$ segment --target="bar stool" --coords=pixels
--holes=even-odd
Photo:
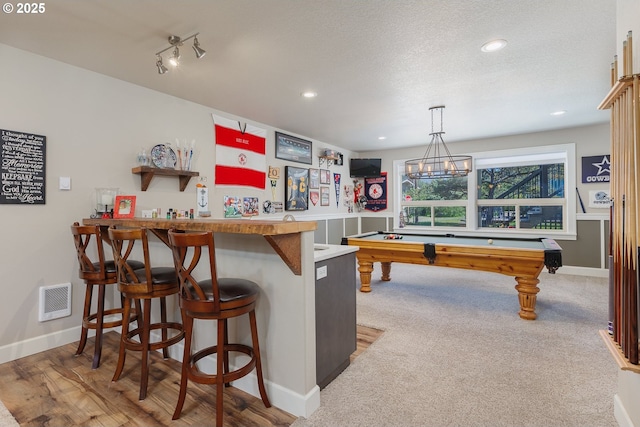
[[[79,277],[85,282],[86,286],[81,335],[76,355],[81,355],[86,345],[89,329],[95,330],[95,342],[92,369],[96,369],[100,366],[103,330],[122,325],[123,313],[121,296],[121,307],[104,310],[106,285],[117,284],[116,269],[114,261],[105,259],[102,234],[99,226],[81,226],[77,221],[70,227],[74,240],[79,267]],[[98,287],[97,307],[95,312],[92,312],[93,288]],[[129,264],[133,269],[143,268],[144,264],[140,261],[130,260]],[[88,252],[93,251],[95,247],[95,253],[89,256]],[[105,318],[113,319],[105,322]],[[130,320],[135,316],[131,315]]]
[[[223,416],[223,386],[250,373],[255,366],[260,395],[266,408],[271,407],[264,385],[255,312],[255,307],[260,291],[258,284],[248,280],[235,278],[218,278],[216,270],[214,241],[212,232],[184,233],[169,229],[168,236],[180,285],[180,305],[185,333],[185,338],[179,397],[172,420],[179,419],[185,400],[188,380],[202,384],[216,384],[216,427],[222,426]],[[192,353],[191,349],[194,319],[217,320],[217,344]],[[252,342],[252,346],[228,342],[227,319],[249,314]],[[208,250],[210,279],[198,281],[191,275],[203,256],[203,248]],[[197,362],[207,356],[216,354],[216,374],[207,374],[198,369]],[[229,352],[239,352],[250,356],[250,360],[243,366],[230,371],[229,366]]]
[[[117,381],[122,373],[126,356],[126,350],[141,351],[141,374],[139,400],[144,400],[147,394],[149,363],[149,351],[163,350],[163,358],[168,359],[168,347],[181,341],[184,337],[183,327],[179,322],[167,322],[166,303],[166,297],[177,294],[179,290],[175,267],[151,267],[149,253],[147,232],[146,228],[118,229],[112,226],[108,230],[109,235],[117,268],[118,288],[124,297],[124,304],[123,309],[125,318],[130,313],[132,299],[137,305],[142,305],[142,316],[138,316],[139,320],[137,326],[134,330],[129,330],[129,324],[123,322],[118,362],[112,381]],[[137,242],[141,244],[144,257],[144,267],[140,269],[133,269],[127,262]],[[160,322],[151,323],[151,301],[156,298],[160,299]],[[161,339],[151,342],[151,331],[160,330],[161,334]],[[169,331],[173,331],[173,335],[169,336]],[[139,341],[132,339],[136,336]]]

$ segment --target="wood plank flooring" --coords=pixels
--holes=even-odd
[[[163,360],[159,352],[151,355],[148,395],[144,401],[139,401],[140,356],[134,352],[128,352],[124,371],[117,383],[111,381],[116,365],[119,334],[110,331],[104,337],[102,360],[99,369],[91,370],[93,339],[89,339],[84,352],[81,356],[75,357],[77,342],[0,365],[0,399],[16,419],[21,426],[192,426],[213,425],[215,421],[214,405],[216,392],[213,387],[189,383],[186,401],[180,420],[171,420],[178,394],[180,378],[180,363],[174,360]],[[234,387],[228,387],[224,393],[224,426],[289,426],[297,417],[275,407],[265,408],[261,400]],[[382,331],[358,325],[358,345],[350,360],[358,356],[381,335]]]

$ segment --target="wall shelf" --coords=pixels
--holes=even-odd
[[[132,169],[132,173],[137,174],[141,176],[141,191],[146,191],[154,176],[160,175],[163,176],[175,176],[179,177],[179,185],[180,191],[184,191],[189,182],[192,177],[199,176],[199,172],[169,169],[146,166],[139,166]]]
[[[327,156],[321,155],[323,156],[318,156],[319,160],[319,167],[322,167],[326,160],[327,168],[331,166],[335,163],[343,159],[339,156]]]

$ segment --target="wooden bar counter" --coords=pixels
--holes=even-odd
[[[320,406],[320,392],[316,382],[315,297],[314,231],[317,227],[316,221],[297,221],[214,219],[157,219],[145,218],[115,219],[87,219],[81,221],[87,225],[98,225],[105,229],[113,225],[117,227],[145,227],[156,236],[149,244],[153,262],[160,265],[172,265],[172,256],[167,244],[168,230],[172,228],[185,231],[211,231],[215,233],[216,256],[219,277],[238,277],[254,281],[262,288],[256,310],[265,383],[271,404],[296,416],[309,417]],[[249,344],[251,335],[248,322],[234,321],[229,323],[230,340]],[[233,382],[233,386],[258,397],[254,373]],[[209,328],[197,328],[194,342],[204,346],[215,338],[215,327]],[[215,370],[215,358],[203,358],[200,367],[204,371]],[[170,315],[176,319],[181,318],[177,301],[167,302]],[[182,360],[182,344],[170,348],[170,358]],[[194,407],[188,395],[185,407]]]
[[[301,244],[300,233],[304,231],[314,231],[318,224],[314,221],[284,221],[250,220],[200,219],[158,219],[142,218],[120,219],[89,218],[83,220],[83,225],[99,225],[105,229],[113,225],[120,227],[146,227],[168,245],[168,230],[172,228],[184,231],[207,231],[236,234],[255,234],[262,235],[269,243],[296,276],[301,274]]]

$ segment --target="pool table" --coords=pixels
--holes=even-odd
[[[492,237],[479,237],[457,236],[452,234],[440,235],[376,232],[352,236],[343,237],[342,244],[358,246],[359,250],[356,254],[361,283],[360,292],[369,292],[374,263],[380,261],[383,281],[390,281],[391,262],[419,264],[487,271],[514,276],[517,282],[515,288],[518,292],[520,306],[519,317],[529,320],[536,319],[535,309],[539,283],[538,276],[545,266],[553,274],[562,264],[561,257],[562,249],[554,240],[543,238],[527,239]]]

